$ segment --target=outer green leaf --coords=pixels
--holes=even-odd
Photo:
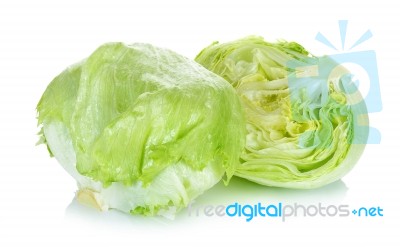
[[[103,209],[110,207],[127,212],[151,215],[172,213],[187,205],[190,201],[218,182],[225,172],[228,179],[232,176],[239,161],[239,156],[244,144],[245,123],[239,99],[229,83],[195,63],[171,51],[146,44],[127,45],[120,43],[110,43],[100,47],[82,63],[73,66],[54,79],[47,89],[38,105],[39,123],[43,125],[43,134],[52,153],[77,181],[81,191],[77,194],[79,199]]]

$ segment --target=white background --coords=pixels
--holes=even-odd
[[[181,1],[23,1],[1,1],[0,10],[0,246],[11,246],[40,244],[40,246],[69,245],[113,246],[172,245],[234,244],[317,246],[400,246],[400,205],[399,130],[398,126],[400,101],[398,49],[399,45],[398,10],[392,1],[348,1],[292,1],[204,1],[199,2]],[[219,185],[198,199],[198,203],[267,202],[347,204],[354,206],[379,206],[384,208],[384,217],[312,218],[292,218],[283,223],[276,219],[257,218],[248,223],[242,218],[190,217],[184,212],[173,221],[124,215],[114,211],[102,213],[78,204],[73,200],[76,187],[74,180],[48,154],[44,146],[35,146],[37,130],[35,106],[48,83],[67,66],[87,56],[102,43],[111,41],[148,42],[174,50],[192,59],[201,49],[215,40],[227,41],[252,34],[261,35],[271,41],[281,38],[297,41],[316,54],[332,54],[336,53],[313,39],[319,30],[336,45],[341,46],[337,21],[341,19],[349,19],[349,45],[369,28],[375,36],[354,50],[376,50],[384,111],[371,114],[371,125],[381,130],[382,138],[381,145],[369,145],[359,163],[343,180],[321,189],[310,191],[297,191],[267,188],[235,179],[229,188]]]

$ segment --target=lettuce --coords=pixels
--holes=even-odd
[[[185,58],[170,50],[158,48],[148,44],[137,44],[109,43],[100,47],[86,59],[69,67],[54,79],[47,88],[37,106],[38,120],[41,127],[41,142],[46,144],[50,152],[77,181],[79,189],[77,196],[78,200],[103,210],[111,208],[134,214],[170,216],[187,205],[192,200],[217,183],[226,174],[227,180],[233,175],[245,142],[245,122],[240,101],[231,85],[223,79],[194,62]]]
[[[222,44],[215,42],[200,52],[195,60],[211,71],[226,79],[234,86],[245,109],[247,131],[245,149],[241,155],[241,163],[234,174],[263,185],[291,188],[312,188],[319,187],[340,179],[353,167],[363,152],[368,135],[368,122],[367,109],[357,88],[347,70],[328,57],[314,57],[303,47],[297,43],[282,41],[271,43],[265,41],[260,37],[250,37]]]

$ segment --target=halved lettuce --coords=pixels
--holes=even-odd
[[[214,185],[226,174],[226,180],[233,175],[245,142],[245,122],[240,101],[231,85],[223,79],[194,62],[183,57],[174,52],[147,44],[138,44],[108,43],[99,48],[85,60],[68,68],[53,80],[44,93],[37,107],[39,124],[42,125],[42,142],[46,143],[50,152],[77,181],[80,189],[77,194],[78,200],[95,206],[101,209],[113,208],[134,214],[155,215],[172,215],[196,197]]]
[[[339,179],[353,167],[363,151],[368,135],[368,123],[367,110],[361,96],[347,71],[329,57],[313,57],[300,45],[294,42],[281,41],[276,43],[265,42],[261,37],[250,37],[222,44],[216,42],[202,50],[195,60],[211,71],[226,79],[235,87],[245,109],[247,124],[247,135],[245,149],[241,156],[241,164],[234,175],[265,185],[290,188],[313,188],[325,185]]]

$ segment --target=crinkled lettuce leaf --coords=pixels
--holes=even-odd
[[[135,214],[154,215],[172,215],[196,197],[213,186],[226,174],[227,180],[232,176],[239,162],[239,157],[245,142],[245,122],[240,101],[233,88],[228,82],[194,62],[174,52],[147,44],[137,44],[109,43],[100,47],[86,59],[66,69],[50,83],[37,106],[39,123],[42,127],[42,142],[46,143],[50,151],[69,173],[77,180],[80,190],[77,194],[78,199],[102,209],[114,208]]]

